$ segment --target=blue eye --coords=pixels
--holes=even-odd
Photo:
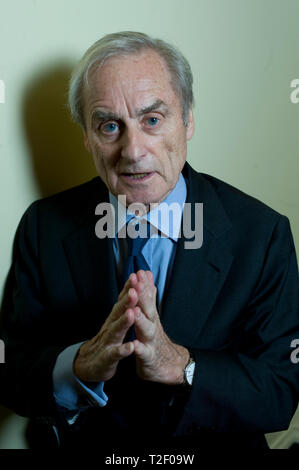
[[[149,125],[149,126],[153,127],[157,125],[159,121],[159,119],[155,117],[151,117],[146,120]]]
[[[114,132],[118,130],[118,126],[117,124],[113,122],[109,122],[109,123],[103,125],[102,128],[103,132],[109,134],[116,133]]]

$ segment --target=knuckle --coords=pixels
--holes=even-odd
[[[129,325],[130,323],[129,315],[127,311],[121,318],[121,320],[120,325],[125,327]]]
[[[155,331],[153,328],[149,333],[149,338],[151,342],[153,342],[155,338]]]
[[[110,362],[114,362],[115,361],[119,358],[119,347],[113,347],[109,348],[109,357],[108,355]]]

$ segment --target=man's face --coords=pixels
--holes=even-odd
[[[171,191],[175,186],[186,159],[186,144],[193,134],[193,120],[192,109],[189,113],[189,122],[187,128],[183,123],[181,103],[170,82],[170,75],[162,58],[153,51],[145,51],[135,55],[111,58],[101,67],[94,67],[89,74],[89,84],[84,90],[84,115],[86,127],[84,138],[86,148],[93,156],[97,172],[113,195],[126,195],[127,203],[138,202],[145,204],[160,203]]]

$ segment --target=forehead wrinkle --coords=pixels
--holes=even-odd
[[[170,104],[174,94],[179,98],[173,86],[172,77],[164,60],[156,51],[148,50],[144,50],[137,53],[130,54],[124,57],[120,56],[110,57],[101,65],[96,64],[89,70],[89,86],[84,87],[86,95],[89,99],[91,109],[92,107],[92,101],[99,101],[103,97],[108,106],[103,105],[103,108],[110,109],[113,114],[131,114],[131,118],[136,112],[137,108],[146,106],[152,99],[159,98],[166,99],[166,103]],[[139,94],[144,98],[143,102],[139,100],[135,101]],[[101,108],[100,102],[98,107]],[[116,104],[117,108],[113,105]]]
[[[94,71],[95,75],[89,88],[89,94],[90,100],[101,101],[103,98],[106,103],[101,110],[101,105],[99,101],[94,118],[92,113],[92,120],[99,119],[108,119],[123,120],[127,114],[130,118],[139,117],[147,113],[160,109],[166,113],[169,109],[168,102],[173,101],[174,90],[167,75],[166,80],[166,86],[164,86],[158,78],[149,77],[132,67],[132,70],[128,67],[126,71],[130,72],[126,78],[122,75],[123,61],[119,63],[115,62],[105,64],[101,70],[97,69]],[[166,93],[166,102],[159,96],[162,91],[163,98]],[[111,80],[111,74],[114,79]]]

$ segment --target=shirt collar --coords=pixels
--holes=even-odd
[[[145,219],[158,230],[161,232],[162,237],[170,238],[176,241],[179,237],[182,215],[187,193],[186,181],[181,173],[175,187],[163,201],[156,207],[140,218],[129,212],[123,203],[111,193],[109,192],[110,203],[113,205],[115,213],[115,230],[117,234],[120,231],[126,223],[134,217],[137,219]]]

